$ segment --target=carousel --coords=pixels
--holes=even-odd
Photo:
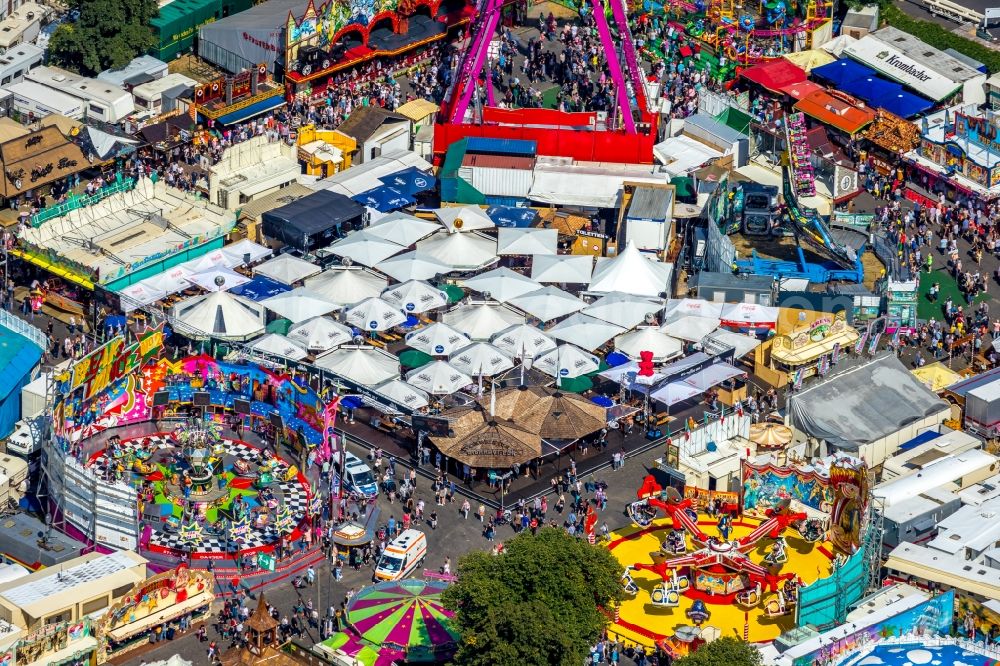
[[[131,484],[136,490],[139,510],[147,525],[140,542],[148,550],[177,556],[208,557],[263,549],[283,539],[295,539],[300,535],[313,498],[307,481],[297,468],[269,451],[258,448],[245,441],[223,437],[221,427],[214,421],[195,418],[182,423],[174,431],[124,440],[116,436],[109,439],[107,448],[93,455],[87,463],[110,482]]]

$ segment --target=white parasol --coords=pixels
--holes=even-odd
[[[406,334],[405,339],[406,345],[412,348],[434,356],[447,355],[469,344],[470,340],[465,334],[444,323],[437,322]]]
[[[306,280],[306,287],[314,292],[323,296],[329,300],[344,305],[352,305],[366,298],[379,296],[388,284],[388,279],[370,272],[360,267],[338,267],[329,269],[314,277]]]
[[[430,221],[421,219],[405,213],[397,211],[389,214],[370,225],[366,230],[371,235],[401,245],[410,246],[439,230],[440,226]]]
[[[509,300],[508,304],[517,308],[543,321],[550,321],[582,310],[587,304],[572,294],[552,286],[548,286],[524,294]]]
[[[720,324],[720,320],[716,318],[693,315],[681,315],[659,327],[661,331],[676,338],[693,342],[699,341],[717,329]]]
[[[301,322],[290,329],[287,334],[290,339],[305,346],[308,350],[321,351],[326,351],[333,348],[351,341],[353,336],[350,328],[326,316],[317,316]]]
[[[426,253],[454,269],[478,270],[496,261],[497,257],[495,239],[476,233],[458,233],[452,234],[441,232],[417,243],[417,251]]]
[[[592,350],[596,349],[612,338],[625,332],[626,328],[580,313],[576,313],[545,331],[550,337],[576,344],[585,349]]]
[[[378,348],[369,346],[345,346],[316,358],[314,364],[346,379],[361,385],[371,386],[399,377],[399,368],[398,359],[390,354]]]
[[[619,292],[612,292],[600,298],[581,311],[582,313],[626,328],[631,328],[651,319],[647,320],[647,315],[655,316],[662,307],[661,302],[647,298]]]
[[[680,356],[683,352],[683,344],[678,340],[662,332],[657,327],[641,327],[635,330],[615,338],[615,348],[619,351],[634,359],[639,359],[642,351],[652,352],[654,362],[662,362]]]
[[[501,350],[506,352],[516,358],[533,358],[557,347],[556,342],[537,328],[526,324],[517,324],[497,333],[491,340],[492,344]]]
[[[401,282],[412,280],[426,280],[431,279],[438,275],[447,273],[453,270],[452,266],[425,252],[415,250],[391,257],[377,264],[375,269]]]
[[[322,269],[317,265],[290,254],[285,253],[254,267],[254,274],[264,276],[289,285],[320,273]]]
[[[385,239],[373,234],[366,230],[350,233],[346,238],[326,248],[329,252],[342,257],[346,257],[357,263],[367,266],[373,266],[392,256],[404,251],[405,246]]]
[[[342,308],[340,304],[319,293],[313,291],[306,287],[300,287],[290,291],[279,294],[260,301],[261,305],[280,316],[289,320],[293,323],[298,323],[311,318],[328,314]]]
[[[192,283],[210,292],[221,291],[227,291],[233,288],[248,283],[250,279],[226,267],[214,267],[201,272],[190,275],[187,279]]]
[[[473,383],[472,377],[456,369],[445,361],[437,360],[417,369],[410,371],[406,376],[406,382],[433,395],[445,395],[453,393],[464,387]]]
[[[308,356],[308,351],[298,343],[282,335],[274,333],[269,333],[251,342],[248,346],[252,349],[292,360],[300,360]]]
[[[565,379],[575,378],[597,370],[600,366],[600,360],[594,355],[584,351],[574,345],[568,344],[561,344],[557,349],[551,350],[534,360],[534,367],[554,377]]]
[[[492,345],[484,342],[475,342],[449,355],[449,363],[455,368],[471,375],[486,376],[492,376],[510,369],[515,365],[509,356],[499,349]]]
[[[448,301],[447,294],[426,282],[415,280],[410,280],[391,287],[382,293],[381,298],[387,302],[409,313],[419,313],[445,306]]]
[[[464,232],[478,230],[493,229],[496,225],[483,209],[475,206],[444,207],[436,210],[433,214],[449,233]]]
[[[390,329],[405,322],[408,317],[399,309],[378,297],[371,297],[360,302],[347,311],[346,322],[366,331],[377,331]]]
[[[457,308],[446,313],[443,318],[444,322],[465,333],[474,340],[488,340],[496,333],[513,325],[525,323],[525,317],[510,309],[495,303],[472,303]]]
[[[522,295],[539,289],[541,285],[535,281],[506,267],[502,267],[478,275],[463,281],[464,286],[472,290],[482,293],[499,302],[505,302]]]
[[[590,283],[595,258],[589,255],[535,255],[532,259],[532,269],[531,278],[539,282],[552,283]]]
[[[429,396],[426,392],[398,379],[392,379],[373,387],[371,391],[388,398],[401,405],[405,405],[409,408],[414,410],[429,406]]]

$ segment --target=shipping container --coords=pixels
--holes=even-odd
[[[157,44],[151,49],[150,54],[164,61],[169,61],[181,54],[191,50],[199,28],[205,25],[245,10],[254,4],[252,0],[174,0],[160,8],[159,15],[150,21]]]
[[[997,436],[1000,423],[1000,378],[988,384],[976,388],[966,395],[965,414],[966,427],[974,432],[990,437]]]
[[[466,151],[470,153],[500,155],[534,157],[537,153],[537,143],[532,140],[508,139],[485,137],[468,137]]]

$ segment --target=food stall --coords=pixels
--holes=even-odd
[[[847,324],[844,310],[835,314],[821,317],[784,335],[776,335],[769,346],[761,346],[757,361],[758,365],[764,362],[779,387],[795,381],[796,377],[801,380],[820,373],[823,366],[827,367],[836,361],[835,357],[846,352],[857,341],[860,336],[857,330]]]

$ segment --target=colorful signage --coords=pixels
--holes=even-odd
[[[119,336],[114,338],[75,363],[66,375],[57,378],[61,393],[71,393],[82,387],[84,400],[88,400],[98,393],[107,389],[109,385],[129,375],[158,354],[162,350],[163,338],[162,328],[157,327],[139,335],[139,340],[126,348],[124,338]]]
[[[981,116],[972,116],[957,111],[954,115],[954,132],[956,138],[965,138],[968,142],[979,146],[995,153],[1000,153],[1000,131],[995,123],[989,118]]]

